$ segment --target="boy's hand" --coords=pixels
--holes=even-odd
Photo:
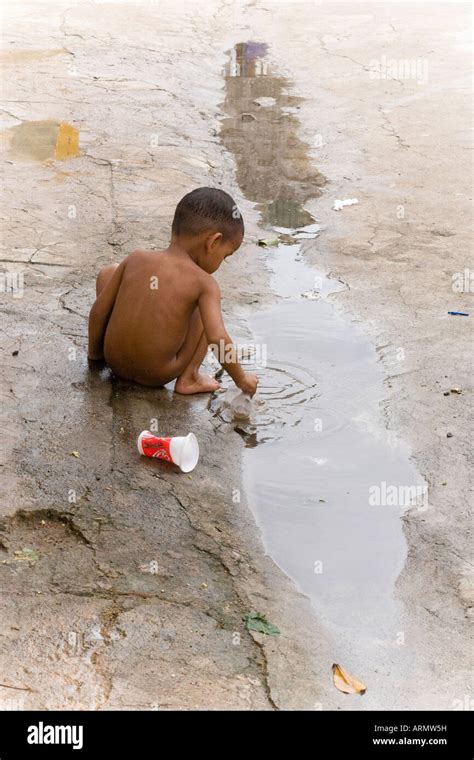
[[[255,395],[257,388],[258,383],[258,379],[257,375],[250,373],[244,372],[244,376],[242,380],[238,384],[239,389],[244,393],[250,395],[251,397]]]

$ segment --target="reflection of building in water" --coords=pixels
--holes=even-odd
[[[264,43],[238,43],[230,53],[230,62],[227,70],[228,76],[239,77],[254,77],[267,75],[269,72],[268,62],[264,60],[267,50],[267,45]]]
[[[272,225],[279,225],[292,228],[309,224],[313,219],[303,207],[305,201],[320,194],[319,188],[325,181],[323,176],[312,168],[308,155],[308,146],[298,138],[299,121],[290,111],[300,102],[299,98],[288,95],[288,81],[282,77],[274,76],[269,63],[265,58],[268,46],[262,42],[238,43],[231,52],[226,69],[226,95],[224,109],[229,115],[223,122],[222,139],[224,144],[235,156],[237,164],[237,180],[245,196],[259,205],[263,222]]]

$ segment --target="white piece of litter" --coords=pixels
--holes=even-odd
[[[321,227],[319,223],[314,223],[298,228],[288,228],[276,226],[271,227],[274,231],[280,234],[291,236],[296,240],[301,239],[312,239],[317,237]]]
[[[341,210],[344,206],[348,206],[356,204],[358,204],[358,199],[354,198],[350,199],[348,199],[342,200],[336,199],[334,202],[333,210],[337,211]]]
[[[313,239],[317,237],[319,233],[315,232],[315,233],[298,232],[293,235],[293,238],[296,240]]]
[[[281,234],[285,234],[289,235],[294,233],[295,229],[294,228],[290,228],[275,226],[271,228],[276,232]]]
[[[321,228],[320,224],[316,223],[312,223],[314,224],[310,224],[303,227],[297,228],[297,232],[306,233],[310,234],[319,232]]]

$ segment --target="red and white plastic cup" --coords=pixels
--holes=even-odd
[[[161,437],[155,435],[148,430],[141,432],[136,443],[140,454],[148,457],[160,459],[178,465],[181,470],[186,473],[191,471],[195,468],[199,458],[199,446],[196,436],[191,432],[187,436]]]

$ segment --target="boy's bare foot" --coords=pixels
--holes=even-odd
[[[178,393],[185,395],[208,392],[214,392],[221,386],[218,382],[210,376],[198,373],[196,373],[190,376],[182,376],[177,379],[174,390]]]

